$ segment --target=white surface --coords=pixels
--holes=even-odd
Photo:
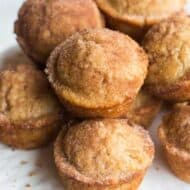
[[[53,160],[52,151],[52,147],[34,151],[19,151],[10,149],[6,146],[0,144],[0,190],[26,190],[30,189],[35,190],[64,190],[60,182],[56,172]],[[160,116],[156,120],[151,128],[151,134],[155,142],[156,148],[156,155],[155,160],[153,165],[148,172],[139,190],[190,190],[190,185],[187,184],[177,179],[170,171],[165,161],[158,141],[156,135],[156,127],[160,122]],[[13,33],[13,25],[15,18],[16,20],[17,11],[23,0],[0,0],[0,62],[2,62],[5,54],[11,57],[12,47],[15,47],[17,44],[15,40],[15,36]],[[23,160],[24,161],[28,162],[23,164]]]

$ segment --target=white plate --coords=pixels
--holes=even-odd
[[[30,189],[34,190],[63,190],[63,187],[56,172],[53,160],[52,151],[52,147],[42,149],[33,151],[23,151],[13,150],[6,146],[0,144],[0,190],[26,190]],[[158,141],[156,135],[156,126],[158,126],[160,122],[161,114],[155,121],[150,130],[156,146],[156,156],[153,165],[148,172],[139,190],[190,190],[190,185],[186,184],[175,177],[170,171],[165,161]],[[16,17],[19,6],[22,4],[23,0],[0,0],[0,63],[6,59],[3,58],[11,58],[14,53],[15,48],[18,49],[13,32],[13,24]]]

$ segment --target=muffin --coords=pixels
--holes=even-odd
[[[65,190],[136,190],[141,182],[148,168],[151,164],[154,156],[154,147],[148,132],[141,127],[136,125],[132,125],[125,119],[106,119],[100,120],[88,120],[76,125],[72,126],[65,132],[60,133],[56,141],[54,149],[55,162],[63,183]]]
[[[32,64],[28,64],[21,62],[19,64],[17,63],[11,67],[11,65],[0,73],[0,141],[4,143],[13,147],[24,149],[30,149],[39,147],[47,144],[55,138],[60,128],[60,124],[62,124],[62,111],[59,102],[53,93],[45,76],[42,72],[37,70]]]
[[[137,96],[131,107],[131,108],[127,114],[126,115],[127,118],[131,121],[142,126],[147,129],[151,126],[152,122],[160,110],[161,106],[161,100],[160,100],[149,94],[148,94],[146,90],[142,89]]]
[[[69,111],[79,117],[87,118],[90,117],[118,117],[123,115],[129,109],[129,105],[133,102],[139,90],[144,82],[145,77],[147,73],[148,60],[147,56],[142,48],[140,48],[138,44],[126,35],[106,29],[94,29],[92,30],[85,30],[70,37],[55,49],[49,58],[46,71],[52,85],[60,99],[67,109]]]
[[[144,35],[149,28],[154,24],[158,23],[163,19],[170,17],[173,14],[183,9],[185,2],[185,0],[165,0],[163,3],[163,0],[108,0],[96,0],[97,4],[101,10],[102,10],[106,17],[108,22],[108,25],[112,28],[126,33],[138,40],[141,40]]]
[[[173,17],[167,20],[162,21],[160,24],[153,26],[147,34],[144,40],[143,45],[148,54],[150,63],[147,79],[146,79],[145,83],[148,90],[150,92],[156,96],[168,101],[173,102],[181,102],[185,101],[190,100],[190,80],[189,76],[190,66],[190,53],[189,55],[190,47],[190,18],[184,14],[180,14]]]
[[[190,183],[190,121],[190,106],[187,104],[182,104],[174,107],[170,114],[165,117],[162,124],[159,129],[159,137],[163,147],[169,166],[176,176],[185,181],[189,183]]]
[[[68,37],[74,33],[87,28],[101,28],[105,25],[102,17],[94,1],[92,0],[42,0],[27,0],[22,6],[20,10],[18,15],[18,19],[15,24],[15,32],[17,36],[17,40],[20,45],[23,49],[27,55],[35,61],[39,63],[45,64],[47,59],[51,52],[54,48]]]

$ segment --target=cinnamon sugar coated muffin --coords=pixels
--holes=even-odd
[[[121,31],[126,33],[139,40],[142,39],[142,38],[148,29],[148,28],[154,24],[158,23],[163,19],[168,18],[173,14],[182,10],[185,4],[185,0],[149,0],[96,0],[97,4],[106,16],[109,26],[113,28]]]
[[[104,120],[93,120],[85,121],[79,124],[72,126],[65,132],[60,133],[56,141],[54,149],[55,162],[64,185],[65,190],[80,190],[78,189],[87,190],[136,190],[141,182],[148,168],[151,164],[154,156],[154,147],[148,132],[143,129],[143,128],[136,125],[132,125],[125,119],[106,119]]]
[[[118,117],[123,115],[128,110],[130,105],[136,96],[143,83],[147,73],[148,59],[143,49],[134,41],[126,35],[106,29],[97,29],[95,30],[87,30],[77,33],[58,46],[51,55],[47,67],[47,74],[52,85],[60,99],[69,111],[80,117]]]
[[[159,112],[161,108],[162,103],[161,100],[158,99],[153,96],[152,96],[145,91],[147,90],[142,89],[137,96],[130,109],[126,115],[127,118],[131,121],[142,126],[147,129],[150,127],[154,119]]]
[[[88,28],[101,28],[105,25],[102,17],[95,3],[91,0],[31,0],[27,0],[22,6],[19,12],[18,19],[15,24],[15,31],[17,35],[17,40],[27,55],[37,62],[45,64],[48,57],[51,52],[57,45],[63,41],[69,36],[78,31]]]
[[[57,99],[53,93],[44,74],[40,71],[39,71],[31,64],[20,62],[20,64],[16,63],[11,68],[11,65],[0,73],[0,141],[8,145],[18,148],[28,149],[35,148],[45,145],[55,138],[59,130],[62,123],[61,107]]]
[[[174,173],[177,176],[181,179],[189,183],[190,183],[190,121],[190,106],[187,104],[182,104],[182,105],[174,107],[174,108],[168,116],[164,118],[163,123],[160,127],[159,130],[159,137],[165,151],[166,157],[171,169]]]
[[[190,82],[189,78],[190,64],[190,53],[189,55],[190,47],[190,18],[184,14],[180,14],[173,17],[168,20],[163,21],[159,24],[154,26],[147,34],[144,40],[143,45],[149,56],[150,64],[147,78],[145,83],[149,91],[153,94],[159,97],[168,101],[179,102],[190,100]]]

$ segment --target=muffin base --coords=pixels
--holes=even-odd
[[[164,100],[171,102],[181,102],[188,101],[190,98],[190,81],[186,80],[188,81],[182,81],[178,82],[174,85],[164,85],[166,86],[160,85],[147,85],[146,87],[147,91],[148,91],[152,94]]]
[[[184,181],[188,183],[190,183],[190,158],[188,159],[185,158],[180,155],[174,153],[170,151],[166,148],[164,148],[165,155],[168,163],[172,172],[179,178]]]
[[[0,117],[0,141],[12,147],[22,149],[32,149],[41,147],[46,145],[56,138],[57,135],[60,129],[61,120],[52,120],[52,118],[48,120],[42,120],[35,124],[29,123],[28,123],[21,125],[15,125],[2,119],[2,117]]]
[[[107,22],[108,27],[112,28],[110,29],[118,30],[122,32],[127,34],[139,42],[141,42],[146,33],[150,27],[146,26],[142,26],[138,25],[140,26],[131,23],[127,23],[127,22],[123,20],[119,20],[109,16],[105,14],[105,18]]]
[[[95,185],[84,184],[71,178],[64,176],[60,171],[59,174],[61,178],[65,190],[137,190],[142,181],[143,177],[144,177],[144,173],[140,174],[142,175],[135,176],[135,180],[134,178],[130,183],[126,183],[113,186]]]
[[[122,115],[128,111],[128,109],[132,103],[133,102],[132,99],[129,99],[121,104],[113,106],[114,107],[102,108],[87,108],[78,106],[65,101],[59,93],[57,93],[58,96],[60,100],[65,106],[68,112],[72,113],[75,117],[82,118],[102,118],[106,117],[107,118],[122,118]]]

